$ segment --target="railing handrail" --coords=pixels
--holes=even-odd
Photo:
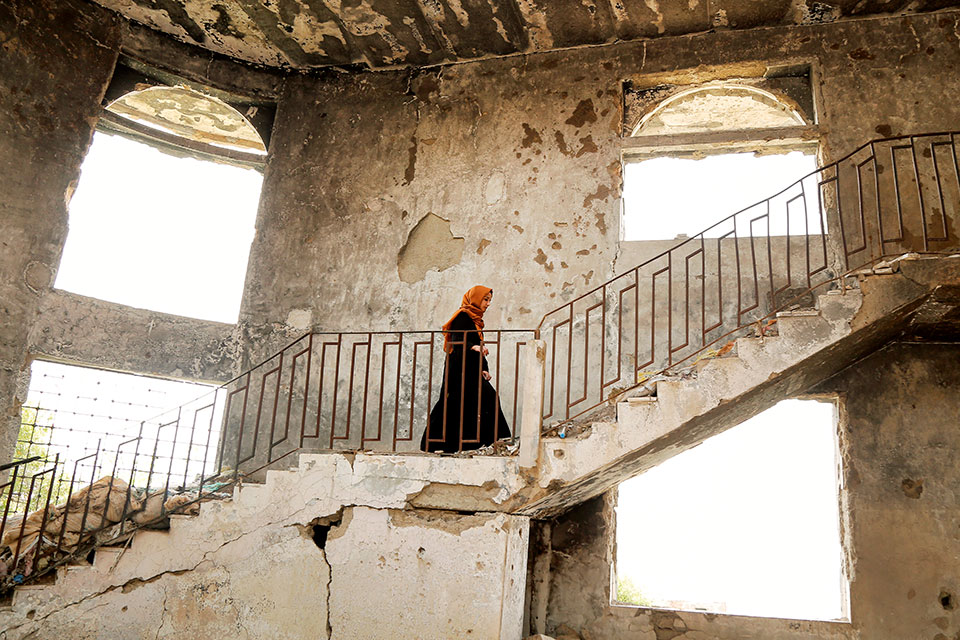
[[[545,313],[536,328],[538,332],[543,328],[543,324],[549,316],[595,293],[630,272],[636,270],[661,259],[719,226],[735,218],[739,215],[763,203],[780,196],[809,178],[839,165],[867,148],[881,143],[901,140],[950,135],[960,135],[960,130],[947,131],[913,134],[872,139],[842,157],[808,173],[779,191],[765,198],[759,200],[717,221],[695,234],[691,235],[652,257],[647,259],[635,266],[624,270],[622,274],[616,275],[594,287],[583,294]]]
[[[55,551],[50,552],[55,566],[66,559],[56,555],[67,551],[61,548],[66,524],[66,511],[83,506],[83,518],[76,544],[99,544],[88,537],[93,532],[102,531],[113,524],[106,524],[106,514],[115,482],[126,486],[121,519],[119,522],[121,535],[146,523],[140,522],[130,524],[130,517],[147,509],[153,491],[164,499],[170,493],[171,481],[183,477],[185,485],[193,491],[194,484],[186,485],[187,476],[194,476],[197,497],[187,504],[168,509],[163,501],[157,519],[190,504],[210,498],[213,492],[230,485],[246,475],[258,472],[284,458],[306,449],[305,441],[328,442],[333,450],[335,441],[347,441],[347,445],[363,448],[366,443],[393,447],[395,452],[400,441],[414,446],[415,423],[421,423],[425,406],[429,415],[435,389],[438,400],[442,395],[445,399],[450,389],[446,386],[447,375],[434,377],[445,354],[438,352],[444,341],[436,338],[446,334],[463,334],[463,344],[466,344],[466,335],[474,330],[444,330],[444,328],[364,331],[333,331],[314,327],[255,366],[206,392],[201,397],[167,410],[140,423],[140,434],[114,446],[99,441],[95,451],[76,460],[61,461],[58,456],[49,468],[19,474],[29,463],[44,459],[42,455],[1,465],[0,471],[13,468],[12,479],[0,485],[0,497],[9,488],[7,499],[0,518],[0,535],[2,535],[15,493],[17,478],[21,478],[21,494],[24,482],[29,478],[29,492],[24,503],[19,493],[17,503],[23,505],[23,518],[16,525],[20,527],[21,537],[17,541],[16,551],[12,553],[15,568],[21,552],[23,533],[32,506],[32,499],[36,495],[38,503],[43,502],[40,535],[46,531],[47,517],[52,512],[56,517],[65,516]],[[622,317],[607,316],[607,295],[616,287],[611,285],[632,274],[637,278],[631,286],[613,293],[621,297],[619,312],[623,313],[623,292],[635,289],[634,296],[640,295],[640,269],[666,257],[669,265],[651,274],[655,288],[657,275],[667,272],[668,306],[672,315],[672,305],[681,303],[679,296],[676,303],[672,302],[674,272],[669,262],[677,250],[699,241],[701,246],[683,259],[688,260],[700,254],[700,261],[706,261],[706,250],[703,248],[707,233],[732,220],[734,221],[734,230],[717,238],[717,282],[724,286],[720,276],[720,241],[732,234],[735,246],[741,239],[751,241],[754,291],[745,304],[750,306],[741,305],[740,255],[737,253],[737,307],[734,321],[727,321],[721,295],[718,307],[720,320],[708,328],[705,309],[707,308],[706,300],[707,267],[701,267],[701,308],[698,310],[690,304],[689,280],[692,269],[684,266],[683,277],[688,280],[682,315],[686,323],[684,340],[678,347],[673,344],[673,315],[664,320],[667,326],[666,354],[668,365],[665,370],[698,355],[717,341],[739,331],[755,322],[757,315],[764,318],[769,316],[781,303],[776,295],[785,292],[791,296],[802,287],[787,289],[791,283],[790,209],[787,202],[786,284],[778,289],[774,287],[774,266],[770,257],[770,241],[780,236],[771,235],[771,213],[769,205],[766,212],[749,221],[748,235],[738,236],[737,217],[764,203],[768,203],[801,184],[801,196],[806,198],[805,181],[835,169],[836,176],[817,179],[818,207],[821,224],[811,233],[807,216],[803,237],[807,238],[806,293],[838,277],[828,266],[826,240],[836,232],[844,243],[841,269],[845,274],[864,266],[877,255],[883,255],[886,244],[897,242],[908,244],[910,228],[904,224],[896,174],[896,160],[894,159],[893,171],[894,189],[897,197],[897,212],[901,216],[899,235],[884,239],[879,187],[876,187],[877,220],[872,219],[869,224],[878,224],[879,252],[876,247],[867,245],[867,228],[865,227],[865,206],[862,191],[855,211],[859,213],[859,232],[863,245],[848,251],[843,227],[844,207],[840,205],[841,165],[871,147],[872,155],[855,166],[858,171],[856,184],[860,188],[860,167],[872,160],[875,173],[879,174],[876,146],[884,143],[909,140],[909,146],[890,146],[893,155],[897,149],[911,148],[922,225],[927,224],[915,141],[926,138],[949,136],[952,154],[952,163],[957,177],[957,190],[960,191],[960,167],[957,166],[956,139],[960,131],[915,134],[874,139],[858,147],[838,160],[812,171],[768,198],[766,198],[721,219],[699,233],[675,243],[668,249],[558,307],[544,314],[537,328],[484,329],[486,343],[499,345],[495,357],[496,373],[505,372],[508,380],[512,367],[513,424],[516,425],[518,401],[524,391],[519,387],[521,352],[520,345],[526,344],[526,338],[518,338],[516,342],[504,340],[505,335],[531,334],[534,339],[540,339],[540,332],[548,318],[569,309],[568,318],[553,327],[555,338],[558,327],[568,324],[566,379],[559,380],[566,388],[563,423],[600,405],[576,409],[571,417],[571,407],[584,407],[596,399],[587,395],[587,375],[595,376],[596,372],[587,372],[592,356],[594,368],[599,364],[599,396],[601,403],[609,399],[604,397],[609,389],[612,399],[625,392],[625,387],[611,387],[626,380],[630,382],[626,388],[633,388],[640,367],[649,365],[659,368],[664,354],[662,340],[659,355],[661,360],[656,362],[659,353],[654,348],[657,331],[656,296],[651,297],[654,303],[650,311],[652,329],[650,335],[651,360],[641,365],[634,348],[634,369],[625,368],[626,373],[621,372],[621,358],[625,357],[629,362],[630,352],[621,353]],[[570,354],[574,330],[574,305],[603,290],[602,298],[585,312],[585,335],[591,331],[590,312],[602,306],[599,363],[595,352],[590,351],[589,339],[584,340],[583,381],[571,375]],[[761,304],[760,279],[755,256],[752,254],[752,242],[757,239],[766,239],[767,267],[769,268],[770,302]],[[106,503],[102,505],[104,513],[92,516],[101,519],[86,529],[91,494],[94,485],[109,477]],[[840,227],[827,233],[823,217],[827,208],[819,190],[836,181],[836,202],[830,202],[830,210],[837,214]],[[463,409],[459,421],[459,445],[480,443],[480,383],[475,387],[477,439],[467,438]],[[608,380],[605,374],[606,346],[614,345],[606,342],[607,332],[616,333],[616,377]],[[62,497],[53,495],[53,482],[66,483],[62,474],[58,479],[58,470],[66,470],[71,463],[74,472],[69,476],[69,491],[63,508],[53,504]],[[816,266],[815,272],[811,270],[809,238],[817,238],[823,244],[823,266]],[[550,414],[540,413],[541,425],[544,419],[554,415],[554,383],[557,381],[556,362],[551,352],[549,370],[550,373]],[[88,481],[86,467],[90,467],[85,504],[71,506],[74,484],[81,485]],[[137,488],[137,502],[141,491],[143,492],[143,507],[131,508],[135,480],[141,482],[145,475],[147,485]],[[928,238],[926,225],[922,229],[925,249],[930,239],[939,242],[956,240],[945,230],[942,236]],[[404,369],[404,375],[413,375],[401,390],[401,365],[408,366],[404,359],[405,352],[408,357],[412,348],[412,368]],[[766,216],[766,235],[753,236],[753,222]],[[690,336],[690,313],[700,312],[700,325],[692,322],[695,332],[700,331],[702,336],[693,340]],[[942,209],[944,207],[944,192],[937,171],[937,151],[932,156]],[[426,345],[429,359],[423,357],[418,368],[418,348]],[[443,401],[443,438],[447,436],[446,400]],[[156,420],[156,432],[152,435],[146,435],[143,428]],[[336,418],[338,410],[345,416],[345,436]],[[571,388],[574,381],[579,385],[582,382],[583,390],[578,389],[571,404]],[[953,203],[953,190],[948,194],[954,207],[952,215],[960,211],[960,203]],[[231,421],[231,404],[236,397],[236,420]],[[458,390],[462,404],[467,397],[463,383]],[[37,553],[25,565],[37,569]],[[177,457],[177,449],[186,446],[186,458]],[[178,435],[189,430],[189,441],[178,440]],[[352,423],[357,426],[351,437],[351,420],[358,411],[360,416]],[[406,336],[430,336],[430,340],[414,339],[406,340]],[[335,356],[326,356],[328,346],[334,344]],[[331,390],[327,405],[323,405],[325,389]],[[315,413],[310,413],[310,421],[307,421],[309,399],[311,404],[315,398],[318,401],[309,407]],[[318,380],[311,381],[311,366],[315,367]],[[336,344],[323,339],[325,336],[338,336]],[[324,385],[324,374],[332,367],[332,375],[326,379],[328,387]],[[211,434],[219,433],[219,442],[210,443]],[[176,473],[173,473],[174,462],[185,460],[186,464],[177,466]],[[80,463],[84,465],[84,478],[77,475]],[[173,436],[170,439],[167,431],[161,436],[161,430],[173,428]],[[228,434],[237,440],[227,449]],[[825,272],[817,277],[818,284],[814,287],[811,276]],[[110,465],[110,456],[101,454],[116,454],[112,459],[112,472],[107,468]],[[851,255],[862,262],[851,266]],[[122,458],[132,455],[128,468]],[[635,320],[636,334],[639,337],[639,319]],[[634,303],[636,316],[639,318],[639,303]],[[496,406],[497,412],[503,408],[498,397]],[[195,441],[195,431],[198,429],[199,419],[200,437]],[[97,481],[97,473],[110,473]],[[349,338],[360,336],[367,341],[356,341]],[[931,142],[930,147],[936,149],[936,145],[948,143]],[[941,211],[946,230],[946,211]],[[804,200],[804,215],[808,215],[806,200]],[[387,358],[388,348],[397,348]],[[149,462],[149,472],[140,460]],[[214,428],[215,418],[219,420],[219,429]],[[501,356],[507,365],[501,370]],[[200,404],[212,395],[212,402]],[[321,418],[325,432],[321,438]],[[474,422],[473,415],[467,417],[467,422]],[[777,271],[777,277],[782,280],[784,274]],[[78,545],[70,554],[81,551]],[[427,441],[438,442],[435,435]],[[374,340],[373,338],[387,337],[388,340]],[[217,417],[218,406],[224,411]],[[466,365],[460,364],[462,376]],[[322,406],[333,413],[323,413]],[[358,366],[361,374],[354,377]],[[499,433],[494,421],[494,434]],[[557,339],[553,340],[553,348],[556,349]],[[763,296],[768,294],[765,283]],[[722,337],[710,337],[722,332]],[[459,339],[454,339],[454,344],[461,344]],[[423,434],[426,441],[430,432]],[[122,451],[127,446],[133,451]],[[196,466],[191,466],[191,455]],[[745,324],[745,318],[754,318]],[[359,346],[362,356],[356,354]],[[404,425],[401,425],[401,408]],[[42,534],[37,544],[44,540]],[[390,384],[385,383],[389,374]],[[370,433],[367,432],[368,416]],[[45,488],[43,482],[51,483]],[[355,398],[354,389],[359,389]],[[167,454],[166,445],[171,445]],[[477,375],[481,372],[477,364]],[[338,405],[338,391],[341,393]],[[502,383],[500,393],[504,393]],[[713,310],[710,319],[713,322]],[[490,371],[494,370],[490,362]],[[243,447],[246,438],[247,447]],[[241,473],[241,464],[245,465]],[[215,485],[215,489],[206,488]],[[734,325],[737,327],[728,331]],[[421,393],[426,388],[426,394]]]
[[[770,196],[742,208],[633,267],[624,270],[543,315],[536,331],[549,341],[548,358],[549,390],[542,419],[567,423],[639,386],[648,376],[666,372],[702,354],[720,340],[764,320],[825,284],[861,269],[880,256],[932,250],[931,242],[941,250],[960,246],[947,218],[960,216],[960,165],[956,148],[960,131],[942,131],[877,138],[861,145],[840,158],[810,172]],[[599,341],[599,352],[590,341]]]
[[[199,399],[216,390],[225,388],[232,383],[237,382],[243,377],[274,359],[297,343],[312,336],[321,335],[388,335],[407,334],[444,333],[470,333],[472,330],[446,330],[442,329],[426,329],[418,330],[414,329],[394,330],[358,331],[341,331],[322,329],[312,329],[301,335],[245,371],[222,383],[215,386],[209,391],[197,397]],[[504,329],[484,328],[483,333],[536,333],[537,329],[531,328],[516,328]],[[173,407],[153,417],[163,416],[165,412],[177,408]]]
[[[0,464],[0,471],[4,471],[17,466],[24,465],[40,460],[43,456],[34,456],[29,458],[10,462],[4,464]]]

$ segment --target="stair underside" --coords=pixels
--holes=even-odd
[[[785,398],[804,394],[841,370],[892,341],[902,339],[960,339],[960,257],[901,261],[891,273],[864,276],[859,291],[821,296],[819,312],[784,314],[779,320],[779,337],[739,339],[738,356],[702,362],[696,379],[658,382],[657,398],[620,403],[615,423],[598,422],[578,437],[542,439],[536,469],[520,470],[516,457],[458,457],[417,454],[326,453],[301,455],[296,470],[267,472],[266,484],[237,487],[232,501],[206,504],[197,517],[173,517],[170,531],[140,531],[126,549],[100,549],[93,565],[62,567],[56,584],[18,589],[10,615],[19,620],[28,610],[49,611],[90,595],[144,583],[164,574],[188,571],[224,553],[234,539],[257,536],[271,527],[298,527],[317,518],[335,518],[349,505],[402,511],[413,507],[464,512],[503,512],[545,519],[572,507],[746,419]]]
[[[658,382],[656,401],[621,402],[616,423],[597,425],[577,438],[546,438],[541,444],[538,484],[541,495],[534,495],[514,512],[545,519],[598,495],[770,407],[781,400],[806,393],[850,365],[893,341],[907,338],[955,341],[960,337],[960,257],[914,257],[900,260],[881,274],[862,274],[860,291],[821,295],[818,314],[785,314],[778,319],[780,336],[763,338],[742,338],[737,341],[738,357],[706,361],[695,379]]]

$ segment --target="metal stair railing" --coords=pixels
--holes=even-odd
[[[637,388],[646,378],[690,363],[720,341],[743,335],[750,326],[809,296],[813,290],[887,257],[912,252],[938,252],[957,249],[960,224],[960,172],[957,160],[957,131],[877,139],[813,172],[774,195],[726,217],[706,229],[544,315],[537,329],[547,346],[543,426],[553,428],[581,416]]]
[[[727,217],[698,234],[546,314],[536,330],[484,330],[484,342],[506,422],[516,431],[523,406],[524,344],[542,337],[547,345],[543,423],[548,425],[576,418],[637,386],[639,375],[678,366],[825,283],[888,256],[913,251],[941,251],[957,247],[957,225],[960,220],[960,171],[957,164],[956,131],[876,140],[805,177],[771,197]],[[15,461],[9,480],[0,486],[0,591],[34,579],[106,542],[113,542],[219,496],[236,482],[259,479],[264,471],[297,452],[308,450],[419,450],[416,435],[426,423],[434,402],[448,393],[444,376],[443,331],[311,332],[211,393],[141,423],[138,433],[119,443],[99,444],[94,452],[76,460],[51,459]],[[462,444],[478,443],[479,416],[464,416],[454,425]]]
[[[347,450],[403,451],[420,449],[419,433],[437,400],[458,393],[461,406],[468,394],[480,394],[481,388],[451,387],[445,374],[444,331],[322,332],[306,334],[255,367],[200,398],[139,423],[139,432],[118,443],[118,437],[98,441],[89,454],[74,460],[37,456],[12,463],[10,480],[0,486],[0,591],[33,580],[103,543],[121,540],[137,529],[164,521],[171,514],[195,510],[200,502],[229,495],[223,492],[240,481],[261,481],[265,471],[300,451]],[[498,388],[497,402],[507,424],[495,417],[494,440],[517,428],[523,401],[524,346],[533,338],[533,330],[487,330],[483,333],[490,373]],[[453,430],[463,448],[480,444],[479,415],[462,415],[458,421],[444,412],[443,429]],[[451,344],[464,346],[467,331],[451,331]],[[48,453],[58,449],[52,439]],[[26,448],[30,455],[43,447]]]

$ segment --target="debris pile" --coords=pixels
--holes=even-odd
[[[119,477],[104,476],[92,484],[73,492],[60,504],[43,506],[25,514],[10,514],[10,505],[5,505],[0,520],[0,580],[4,587],[20,584],[30,575],[44,571],[74,554],[97,544],[125,542],[139,527],[165,528],[169,526],[168,515],[173,512],[191,515],[198,513],[200,500],[225,498],[227,494],[215,493],[228,482],[204,482],[202,497],[198,485],[171,491],[166,489],[148,490],[131,486]]]

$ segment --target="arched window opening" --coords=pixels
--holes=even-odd
[[[837,411],[835,402],[791,399],[785,401],[620,485],[616,518],[617,528],[614,603],[618,604],[741,615],[818,620],[849,620],[848,580],[840,526],[841,473],[837,439]]]
[[[661,104],[641,118],[634,129],[632,136],[671,135],[720,131],[738,131],[779,127],[803,126],[807,124],[798,110],[780,101],[771,93],[762,89],[745,85],[720,84],[681,91],[665,100]]]
[[[81,177],[69,207],[69,229],[55,286],[66,291],[140,308],[214,321],[236,323],[260,194],[266,150],[261,137],[241,113],[223,101],[183,87],[152,87],[125,94],[106,107],[81,170]]]
[[[778,192],[786,186],[816,170],[817,143],[810,126],[799,110],[764,89],[743,84],[719,83],[679,91],[636,119],[630,130],[632,135],[624,141],[623,240],[666,240],[694,236],[724,218]],[[812,207],[803,223],[815,234],[824,232]],[[770,235],[784,234],[784,216],[772,223]],[[726,231],[707,232],[705,237],[717,237]]]

